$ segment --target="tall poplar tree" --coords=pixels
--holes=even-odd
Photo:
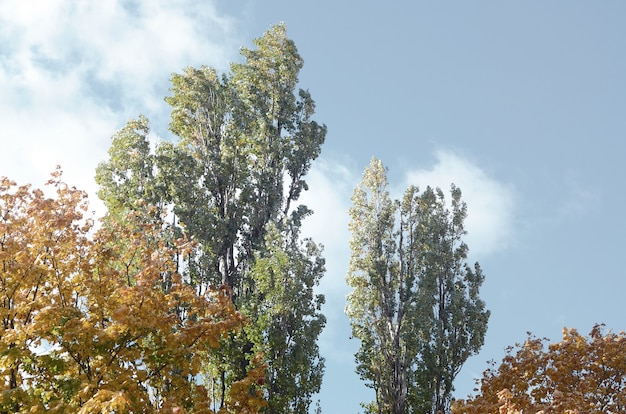
[[[386,170],[381,161],[374,159],[364,173],[362,182],[355,190],[352,200],[350,228],[352,235],[350,246],[352,252],[347,280],[353,291],[349,294],[346,311],[351,321],[353,336],[362,342],[356,357],[358,374],[376,391],[376,400],[366,405],[368,412],[383,414],[445,412],[449,410],[453,380],[468,357],[477,352],[484,342],[489,314],[478,294],[484,277],[478,264],[467,265],[468,246],[462,241],[467,206],[461,200],[461,191],[452,185],[450,209],[441,190],[428,187],[421,194],[417,187],[409,187],[401,200],[392,200],[388,192]]]
[[[172,75],[171,95],[165,99],[172,107],[170,129],[180,140],[160,143],[153,154],[143,154],[153,167],[129,163],[127,157],[111,151],[111,160],[100,165],[97,174],[103,196],[109,208],[121,205],[131,209],[144,202],[132,203],[119,197],[127,195],[143,200],[155,196],[151,203],[168,207],[175,227],[197,243],[197,248],[180,263],[188,279],[200,295],[212,286],[228,285],[236,308],[246,315],[251,323],[239,335],[231,335],[224,352],[216,353],[208,363],[207,376],[217,394],[226,395],[229,384],[244,376],[254,355],[261,351],[268,363],[266,389],[268,404],[267,413],[307,413],[313,394],[320,388],[323,365],[316,342],[326,320],[319,310],[324,299],[313,292],[325,270],[320,248],[313,241],[300,239],[301,221],[311,213],[305,206],[295,206],[299,196],[307,187],[304,177],[319,154],[327,129],[313,120],[315,105],[308,91],[298,88],[298,75],[303,63],[294,42],[287,37],[285,25],[275,25],[254,43],[255,49],[242,48],[243,63],[232,63],[230,73],[220,75],[213,67],[186,68],[183,73]],[[113,144],[125,148],[135,142],[144,149],[146,133],[141,125],[120,137],[126,142]],[[139,187],[137,177],[150,176],[150,185]],[[126,184],[135,191],[123,189]]]

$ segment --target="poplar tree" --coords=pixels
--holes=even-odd
[[[356,356],[358,374],[376,391],[376,400],[366,405],[368,412],[384,414],[448,412],[454,379],[465,361],[479,350],[484,341],[489,314],[478,294],[484,277],[478,263],[471,267],[467,262],[468,247],[462,240],[467,207],[461,200],[461,190],[451,185],[451,202],[447,204],[443,191],[428,187],[421,193],[417,187],[409,187],[401,200],[394,200],[389,195],[386,169],[379,160],[373,159],[354,193],[350,210],[351,256],[347,282],[353,289],[349,295],[346,311],[351,321],[352,335],[362,342]]]
[[[298,75],[303,63],[294,42],[287,37],[285,25],[275,25],[254,43],[255,49],[241,48],[244,62],[232,64],[229,74],[220,74],[211,67],[189,68],[171,78],[171,95],[165,99],[172,107],[170,129],[179,140],[159,143],[154,152],[144,153],[146,132],[141,123],[129,133],[116,136],[123,140],[113,145],[125,148],[136,142],[146,164],[133,164],[113,150],[110,161],[100,164],[97,174],[103,197],[110,209],[121,205],[132,210],[146,201],[163,208],[176,231],[197,242],[197,248],[180,262],[189,283],[195,287],[199,296],[213,286],[228,286],[235,307],[249,319],[248,327],[229,338],[207,362],[206,380],[211,382],[216,394],[225,397],[230,383],[244,377],[255,354],[263,353],[267,363],[265,390],[268,398],[267,413],[307,413],[312,395],[320,389],[323,365],[316,342],[326,320],[319,310],[325,298],[312,292],[325,271],[320,245],[300,237],[301,221],[312,212],[303,205],[296,205],[301,192],[308,188],[304,178],[324,142],[326,127],[312,120],[316,105],[307,90],[298,89]],[[126,195],[144,200],[136,203],[120,198]],[[139,186],[139,177],[147,177],[150,184]],[[134,191],[124,189],[128,184]]]

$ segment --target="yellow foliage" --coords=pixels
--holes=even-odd
[[[497,369],[488,369],[483,375],[479,394],[466,400],[456,401],[452,408],[452,414],[487,414],[492,413],[511,414],[530,413],[545,414],[549,413],[584,414],[617,413],[626,412],[626,333],[603,333],[602,325],[595,325],[588,337],[582,336],[574,329],[563,329],[563,341],[552,344],[545,348],[544,341],[531,337],[523,344],[519,346],[515,355],[511,354],[512,348]]]
[[[129,216],[126,226],[106,226],[95,232],[90,221],[82,218],[86,207],[86,194],[59,181],[62,173],[58,169],[49,183],[56,191],[56,197],[46,199],[44,192],[16,184],[5,178],[0,179],[0,348],[0,412],[30,413],[57,412],[99,413],[200,412],[211,413],[209,393],[197,380],[203,357],[212,347],[219,346],[219,338],[242,327],[246,320],[234,308],[228,292],[216,288],[201,296],[176,273],[175,257],[190,246],[183,240],[165,244],[159,224],[141,223]],[[256,413],[264,404],[257,382],[262,377],[263,365],[256,360],[256,367],[241,381],[233,386],[226,412]]]

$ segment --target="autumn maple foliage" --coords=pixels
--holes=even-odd
[[[579,334],[575,329],[564,329],[562,342],[546,345],[546,341],[531,336],[525,343],[509,350],[499,367],[488,369],[481,380],[479,394],[465,401],[458,401],[453,405],[452,414],[475,414],[500,413],[505,414],[534,413],[559,413],[582,414],[621,413],[626,412],[626,333],[605,332],[603,325],[595,325],[588,337]]]
[[[141,223],[129,217],[125,226],[104,226],[96,231],[91,220],[83,218],[88,204],[85,193],[63,183],[58,169],[48,183],[55,191],[53,198],[29,186],[19,186],[6,178],[0,179],[0,413],[91,412],[124,413],[168,412],[221,413],[256,413],[265,405],[258,384],[263,382],[264,365],[253,360],[247,377],[232,386],[229,400],[216,404],[211,401],[211,388],[201,381],[203,360],[219,343],[220,338],[242,327],[244,319],[233,307],[227,290],[216,288],[200,295],[186,283],[177,271],[176,257],[190,248],[186,240],[165,241],[158,225]]]

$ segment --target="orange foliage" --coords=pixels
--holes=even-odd
[[[158,227],[129,219],[131,224],[123,227],[106,227],[94,232],[92,221],[82,218],[87,206],[86,194],[61,182],[61,172],[57,170],[48,184],[55,188],[57,197],[49,198],[41,192],[0,177],[0,412],[73,412],[142,413],[146,412],[213,413],[208,390],[199,380],[203,361],[210,349],[219,346],[219,338],[243,325],[245,320],[234,308],[226,290],[214,289],[201,296],[178,275],[175,258],[190,247],[184,239],[165,244]],[[255,360],[255,366],[243,380],[233,385],[230,399],[218,413],[242,412],[256,414],[265,404],[257,384],[262,382],[264,366]]]
[[[494,413],[509,414],[532,413],[567,413],[572,414],[619,413],[626,412],[626,333],[603,333],[603,325],[595,325],[588,337],[582,336],[574,329],[564,329],[562,341],[545,347],[545,341],[531,337],[512,354],[512,347],[497,369],[487,369],[481,381],[480,394],[467,400],[458,401],[453,405],[452,414],[477,414]]]

